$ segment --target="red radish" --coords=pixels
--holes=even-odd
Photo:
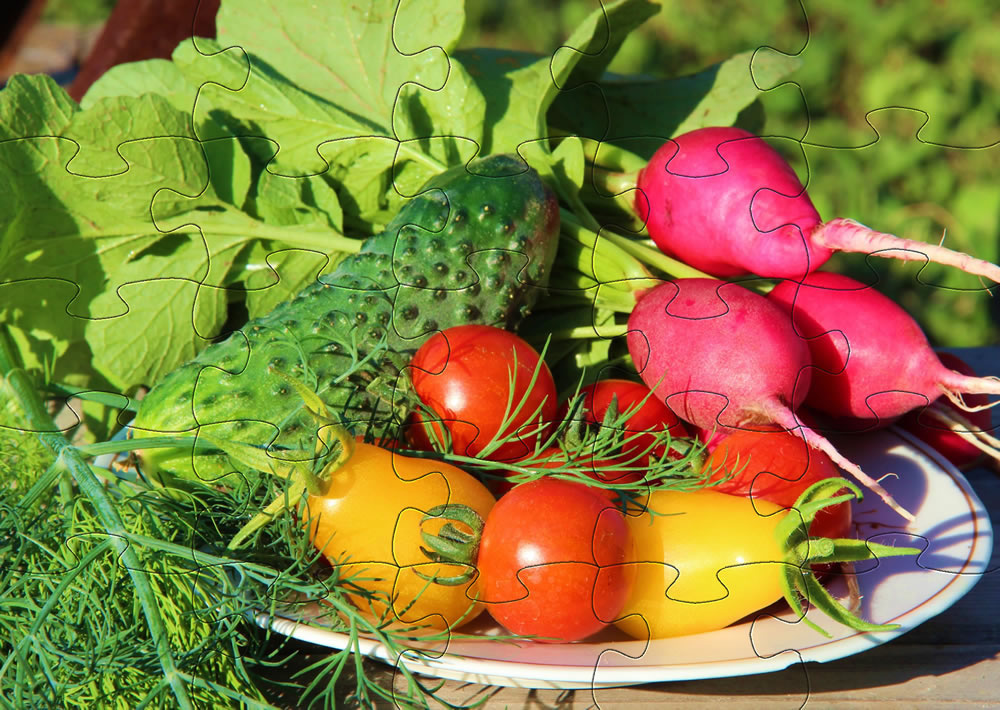
[[[928,405],[944,394],[954,397],[960,394],[1000,394],[1000,379],[967,376],[945,367],[931,348],[919,325],[897,304],[871,286],[842,275],[828,272],[814,272],[802,282],[783,281],[769,293],[768,300],[791,314],[796,331],[808,346],[813,366],[812,381],[805,403],[822,412],[881,425],[890,423],[909,411]]]
[[[766,277],[800,279],[817,269],[837,251],[867,253],[905,260],[927,260],[952,266],[1000,282],[1000,266],[936,245],[876,232],[852,220],[836,219],[824,224],[795,172],[779,154],[759,137],[736,127],[709,127],[688,132],[665,143],[638,174],[635,210],[646,223],[650,236],[662,251],[704,272],[721,277],[751,273]]]
[[[700,442],[706,446],[707,453],[712,454],[721,442],[730,435],[730,432],[716,428],[715,430],[696,429],[696,437]],[[796,416],[799,421],[806,426],[814,430],[820,429],[821,422],[815,413],[810,411],[804,407],[797,407],[795,411]],[[764,430],[772,430],[765,427]]]
[[[642,380],[681,418],[700,429],[727,431],[758,428],[773,423],[796,434],[814,448],[826,453],[841,467],[880,496],[903,517],[913,520],[880,485],[838,452],[829,441],[801,422],[794,412],[806,397],[812,372],[807,344],[796,334],[788,314],[767,299],[736,284],[709,279],[680,279],[649,289],[638,302],[628,321],[627,346]]]
[[[900,423],[902,427],[928,444],[958,468],[969,468],[983,458],[983,444],[979,443],[974,432],[982,432],[991,428],[991,414],[984,410],[966,412],[950,401],[939,400],[925,409],[909,412]],[[945,366],[962,374],[976,376],[975,371],[960,358],[950,353],[938,353],[938,357]],[[988,396],[979,394],[962,397],[967,406],[975,407],[988,404]],[[968,421],[972,425],[960,434],[955,429],[955,423],[948,422],[957,416]],[[942,406],[945,412],[939,411]]]

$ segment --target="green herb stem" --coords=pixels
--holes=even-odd
[[[110,497],[81,455],[60,433],[37,395],[26,373],[17,364],[14,345],[5,326],[0,331],[0,370],[10,385],[29,423],[41,441],[66,468],[83,494],[92,503],[112,545],[129,574],[155,645],[157,655],[164,677],[172,690],[179,707],[193,710],[193,705],[172,656],[164,622],[161,616],[153,588],[134,547],[129,545],[125,536],[125,527]]]

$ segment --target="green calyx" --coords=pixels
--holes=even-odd
[[[343,426],[339,425],[331,416],[324,402],[302,382],[286,373],[274,372],[291,385],[303,400],[305,409],[313,420],[320,426],[311,460],[305,456],[299,461],[287,461],[278,469],[265,450],[248,444],[220,440],[211,442],[236,460],[255,469],[290,481],[286,490],[273,499],[271,503],[239,530],[229,543],[228,549],[235,550],[255,532],[272,521],[280,514],[293,507],[303,494],[324,495],[329,488],[331,476],[349,460],[354,450],[354,440]],[[310,454],[306,450],[299,454]]]
[[[787,564],[783,567],[781,580],[784,597],[794,612],[812,628],[829,638],[830,634],[806,617],[803,597],[832,619],[853,629],[864,632],[890,631],[899,628],[899,624],[876,624],[865,621],[839,603],[822,585],[811,570],[811,565],[850,562],[887,557],[919,554],[921,550],[917,548],[882,545],[865,540],[821,538],[809,537],[809,527],[819,510],[855,499],[861,500],[862,492],[855,484],[840,478],[830,478],[813,484],[800,495],[792,510],[776,527],[775,534],[782,546]],[[849,492],[837,495],[846,488]]]
[[[461,565],[466,569],[459,574],[447,577],[429,576],[416,570],[416,574],[427,581],[447,586],[456,586],[470,581],[475,573],[475,564],[484,521],[480,515],[472,508],[463,504],[452,503],[436,506],[429,510],[421,520],[421,524],[433,521],[447,521],[435,535],[421,529],[421,536],[427,546],[420,549],[431,562]],[[454,523],[461,524],[465,529],[458,528]]]

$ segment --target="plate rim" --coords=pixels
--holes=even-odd
[[[831,639],[817,637],[816,643],[763,656],[669,664],[644,664],[640,662],[621,665],[560,665],[460,655],[446,650],[423,653],[406,650],[397,659],[375,640],[363,639],[360,650],[365,655],[389,664],[403,663],[413,673],[455,680],[516,687],[559,688],[608,687],[761,674],[780,671],[797,662],[829,662],[858,654],[897,638],[944,611],[966,595],[980,580],[983,573],[964,573],[951,571],[952,578],[931,596],[894,616],[885,623],[904,623],[899,629],[883,632],[856,632]],[[879,432],[893,435],[948,475],[952,483],[963,495],[969,507],[967,518],[974,526],[973,543],[963,563],[963,569],[977,562],[988,564],[992,554],[994,534],[988,511],[963,473],[930,446],[902,429],[891,427]],[[335,649],[345,648],[346,644],[336,645],[324,639],[339,637],[349,642],[348,635],[282,615],[258,612],[253,619],[260,627],[292,638]],[[843,653],[817,653],[817,649],[842,646],[857,646],[860,642],[865,646]],[[722,630],[751,628],[756,618]],[[609,649],[613,654],[626,655],[620,651]],[[640,645],[654,642],[636,640]],[[609,650],[599,652],[598,659]]]

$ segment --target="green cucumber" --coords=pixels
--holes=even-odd
[[[282,458],[281,450],[312,448],[317,429],[288,375],[315,390],[333,414],[356,429],[386,433],[400,426],[408,401],[393,394],[406,389],[406,367],[413,352],[437,330],[474,322],[513,329],[532,307],[548,282],[558,242],[559,208],[553,192],[515,155],[494,155],[449,170],[434,178],[401,210],[383,232],[368,239],[359,252],[343,260],[334,271],[221,342],[212,345],[158,382],[142,401],[132,426],[135,437],[180,433],[266,446],[273,457]],[[214,481],[234,473],[253,476],[226,456],[193,447],[143,450],[143,472],[163,481],[163,475]]]

